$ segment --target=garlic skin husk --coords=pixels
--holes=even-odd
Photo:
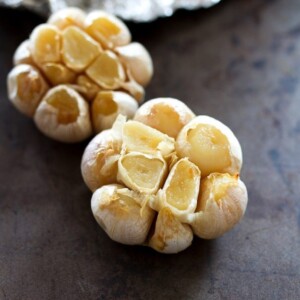
[[[174,254],[183,251],[191,245],[193,238],[193,233],[189,225],[183,224],[174,216],[169,208],[165,207],[159,211],[157,219],[153,236],[149,240],[148,245],[155,250],[162,253],[169,254]]]
[[[46,93],[48,91],[49,87],[46,81],[40,72],[34,67],[30,65],[25,64],[21,64],[14,67],[7,76],[8,97],[14,106],[22,113],[29,117],[33,117],[36,110],[43,97]]]
[[[203,116],[198,116],[192,120],[186,125],[182,129],[177,137],[176,142],[176,152],[180,158],[187,157],[194,163],[198,166],[201,172],[202,176],[206,176],[210,174],[215,172],[228,173],[232,175],[239,174],[241,170],[243,160],[241,147],[239,142],[229,127],[228,127],[221,122],[211,117],[202,115]],[[216,166],[212,167],[208,167],[209,171],[203,169],[201,164],[207,164],[202,158],[203,156],[199,153],[199,149],[193,149],[192,145],[189,141],[189,135],[191,131],[197,130],[198,126],[208,126],[222,135],[223,139],[226,139],[227,148],[226,153],[227,153],[229,162],[227,166],[221,168]],[[209,149],[210,153],[215,149],[218,144],[218,142],[215,144],[211,144]],[[209,164],[213,163],[218,157],[214,156],[213,155],[208,163]]]
[[[68,143],[73,143],[82,141],[86,139],[92,135],[92,126],[90,118],[89,107],[87,102],[83,99],[81,95],[71,88],[66,85],[59,85],[49,91],[45,96],[39,105],[34,116],[34,120],[37,127],[42,132],[47,136],[55,140]],[[76,103],[78,111],[78,115],[75,121],[66,123],[60,123],[58,119],[59,110],[48,103],[47,100],[57,93],[62,90],[65,91]]]
[[[102,44],[105,48],[112,48],[125,45],[131,43],[131,34],[127,26],[118,18],[104,11],[99,10],[95,10],[87,15],[85,22],[85,30],[95,39]],[[102,28],[104,28],[104,32],[100,32]],[[109,32],[111,30],[117,32]],[[97,22],[102,22],[98,25]],[[108,34],[108,36],[105,35]]]
[[[62,31],[68,27],[71,26],[76,26],[82,28],[84,27],[85,17],[86,19],[86,13],[82,10],[78,8],[74,7],[67,7],[69,8],[62,9],[51,15],[47,22],[49,24],[53,25]]]
[[[119,159],[122,145],[122,139],[120,135],[115,130],[111,129],[103,131],[94,137],[88,145],[85,150],[82,158],[81,165],[81,171],[84,181],[90,190],[94,191],[104,185],[111,184],[117,182],[118,160]]]
[[[191,120],[195,118],[195,114],[181,101],[177,99],[171,98],[157,98],[148,101],[141,106],[137,111],[134,120],[142,123],[160,131],[170,136],[171,137],[176,138],[183,127],[188,124]]]
[[[26,40],[22,42],[16,50],[13,57],[13,62],[15,66],[21,64],[35,65],[33,60],[32,57],[30,50],[30,41],[28,40]]]
[[[198,167],[192,163],[186,158],[178,160],[172,168],[168,176],[162,189],[158,191],[157,197],[152,198],[149,202],[149,205],[154,209],[158,211],[165,207],[168,207],[174,216],[182,222],[186,222],[187,218],[189,214],[194,212],[197,206],[197,202],[200,188],[201,173]],[[171,189],[175,189],[175,195],[172,193]]]
[[[95,191],[92,197],[91,204],[92,211],[95,218],[98,223],[108,235],[113,240],[120,243],[130,245],[139,245],[144,243],[146,239],[152,223],[155,213],[152,209],[147,206],[142,206],[141,202],[142,196],[120,185],[112,184],[114,185],[107,185]]]
[[[226,174],[213,173],[203,180],[201,186],[202,191],[199,197],[198,203],[198,207],[195,213],[189,215],[188,222],[197,236],[204,239],[213,239],[219,237],[231,229],[240,221],[244,214],[247,206],[248,199],[247,190],[245,184],[241,181],[237,175],[233,176]]]
[[[107,129],[111,128],[117,118],[120,114],[127,117],[128,119],[132,119],[138,107],[136,100],[127,94],[122,92],[108,91],[110,92],[99,92],[96,98],[94,99],[92,109],[92,118],[95,132],[97,133]],[[103,106],[107,105],[114,106],[114,111],[110,111],[106,112],[104,110],[97,112],[95,108],[98,102],[100,106],[102,101]]]
[[[158,191],[162,184],[166,176],[167,170],[167,164],[160,154],[147,154],[133,151],[127,154],[123,154],[118,161],[118,173],[117,177],[118,181],[124,183],[128,187],[135,191],[146,194],[154,194]],[[156,171],[155,176],[155,182],[150,182],[150,178],[146,179],[149,174],[149,167],[154,165],[154,161],[158,162],[160,165]],[[126,167],[126,161],[130,160],[135,161],[135,167],[137,167],[136,171],[132,173],[127,165]],[[145,160],[148,164],[146,169],[145,167]],[[139,158],[141,162],[139,166],[139,164]],[[137,179],[139,181],[137,184]],[[147,180],[143,182],[143,180]]]
[[[124,65],[129,69],[132,76],[136,82],[145,87],[148,85],[153,75],[153,63],[151,57],[149,53],[144,46],[139,43],[135,42],[124,46],[115,48],[116,52],[119,56]]]

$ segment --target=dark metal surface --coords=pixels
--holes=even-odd
[[[208,11],[180,12],[172,18],[145,25],[131,25],[134,37],[148,47],[155,61],[156,73],[146,97],[170,96],[182,99],[200,114],[208,114],[221,120],[232,128],[242,143],[245,163],[242,176],[248,187],[250,200],[245,218],[234,230],[216,241],[204,241],[197,239],[187,251],[173,256],[161,255],[144,247],[128,247],[112,242],[98,227],[91,214],[89,204],[91,195],[82,182],[79,167],[84,144],[70,146],[51,141],[38,132],[31,121],[17,113],[7,100],[5,82],[6,75],[11,67],[11,57],[15,48],[41,20],[28,13],[0,9],[0,90],[1,94],[0,125],[0,299],[175,299],[300,299],[300,53],[300,2],[296,0],[251,1],[227,0]]]

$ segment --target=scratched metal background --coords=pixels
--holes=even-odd
[[[248,185],[250,200],[244,220],[232,232],[215,241],[195,240],[192,247],[179,255],[164,256],[142,247],[128,247],[112,242],[98,227],[92,217],[89,206],[90,193],[81,180],[79,165],[85,143],[73,146],[56,143],[41,135],[30,120],[20,115],[9,103],[6,96],[5,77],[11,66],[11,56],[17,44],[26,38],[34,26],[43,21],[30,13],[0,9],[0,91],[1,95],[0,126],[0,299],[18,300],[89,299],[255,299],[299,299],[300,291],[300,77],[300,2],[296,0],[228,0],[209,10],[176,13],[174,17],[143,25],[129,24],[135,38],[147,46],[154,58],[156,73],[146,97],[171,96],[184,100],[198,113],[212,115],[232,127],[243,145],[245,161],[242,177]]]

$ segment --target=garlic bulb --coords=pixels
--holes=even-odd
[[[92,199],[93,212],[97,221],[113,240],[126,244],[144,244],[162,253],[178,253],[191,245],[194,234],[202,238],[209,239],[219,237],[234,227],[243,216],[247,205],[247,189],[238,176],[242,165],[242,154],[240,144],[230,129],[220,122],[207,116],[196,116],[185,104],[178,100],[160,98],[150,101],[137,110],[134,121],[126,121],[125,117],[119,116],[112,130],[100,133],[88,146],[82,161],[82,173],[85,181],[92,191],[96,191]],[[120,189],[136,201],[128,203],[118,194]],[[101,163],[96,162],[98,153],[100,153]],[[94,203],[97,203],[97,213],[95,213]],[[146,221],[142,216],[148,216]],[[105,176],[102,169],[106,170]]]
[[[150,55],[140,43],[131,43],[131,35],[126,25],[117,17],[102,11],[94,11],[88,14],[77,8],[66,8],[55,13],[48,19],[47,23],[37,26],[31,33],[29,38],[18,47],[14,55],[14,67],[8,76],[7,82],[8,88],[8,96],[17,109],[28,116],[36,119],[42,131],[50,137],[63,142],[79,142],[92,135],[110,128],[120,113],[128,118],[132,118],[138,107],[138,103],[144,100],[145,91],[144,87],[151,79],[153,72],[153,65]],[[48,125],[53,128],[47,128],[47,123],[39,119],[36,114],[49,109],[45,102],[41,102],[45,94],[54,90],[59,85],[64,85],[80,95],[87,104],[80,107],[86,106],[92,112],[84,117],[85,121],[78,126],[71,125],[57,139],[54,133],[53,120]],[[61,97],[60,101],[65,110],[71,109],[69,98],[65,99]],[[84,130],[83,126],[88,126]]]

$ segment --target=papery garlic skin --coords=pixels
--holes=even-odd
[[[233,175],[240,173],[242,162],[242,152],[241,147],[237,139],[231,130],[225,125],[216,119],[206,116],[198,116],[188,123],[180,132],[176,140],[176,151],[179,157],[187,157],[198,166],[203,176],[206,176],[214,172],[229,173]]]
[[[154,217],[154,211],[148,207],[142,208],[138,194],[132,192],[120,185],[106,185],[94,192],[91,202],[92,212],[99,225],[104,229],[111,239],[122,244],[133,245],[143,244],[146,239]]]
[[[159,252],[169,254],[174,254],[183,251],[191,245],[193,238],[193,233],[189,225],[183,224],[174,216],[169,208],[165,207],[159,211],[155,227],[154,233],[149,241],[149,246]]]
[[[191,120],[195,118],[195,114],[181,101],[173,98],[157,98],[146,102],[139,108],[135,115],[134,120],[142,123],[160,131],[166,134],[171,137],[176,138],[179,133],[184,126],[188,124]]]
[[[35,123],[39,130],[47,136],[59,141],[69,143],[79,142],[89,137],[92,133],[92,127],[90,119],[88,103],[74,90],[65,85],[60,85],[50,90],[45,96],[39,105],[34,116]],[[64,109],[64,99],[58,97],[58,101],[61,101],[60,105],[63,111],[48,103],[48,100],[55,96],[55,94],[62,92],[66,94],[74,103],[75,111],[76,116],[72,116],[69,111]]]
[[[121,60],[129,69],[132,76],[135,80],[137,82],[144,87],[148,85],[153,75],[153,65],[151,57],[149,53],[144,46],[139,43],[134,42],[121,47],[116,47],[116,51],[119,56]]]
[[[7,80],[8,92],[8,96],[11,101],[16,108],[21,112],[29,117],[33,116],[40,102],[47,91],[48,91],[49,87],[47,83],[41,73],[34,67],[30,65],[25,64],[21,64],[13,68],[9,74]]]
[[[95,136],[92,140],[88,145],[84,152],[81,163],[81,171],[84,181],[91,191],[94,191],[104,185],[115,183],[117,182],[118,162],[120,155],[122,145],[122,141],[120,136],[114,131],[112,129],[106,130]]]
[[[33,62],[32,56],[30,50],[30,42],[29,40],[25,40],[25,41],[21,43],[15,52],[13,58],[13,62],[16,67],[16,65],[25,64],[34,65],[34,60]]]
[[[222,235],[234,227],[244,215],[247,205],[248,199],[247,190],[245,184],[236,176],[232,176],[228,174],[223,174],[213,173],[201,182],[203,191],[199,196],[198,207],[195,213],[190,215],[188,222],[192,227],[194,233],[198,236],[205,239],[213,239]]]

